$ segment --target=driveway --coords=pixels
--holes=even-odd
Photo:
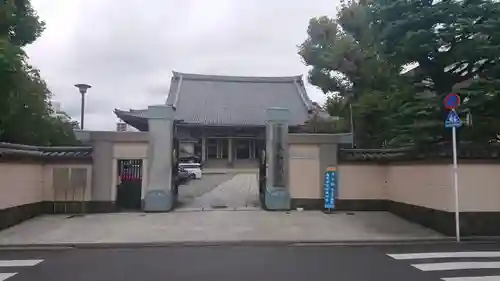
[[[179,193],[178,202],[179,200],[178,208],[185,208],[190,205],[192,205],[192,202],[196,199],[211,191],[221,184],[230,180],[234,178],[235,174],[209,174],[207,175],[203,175],[202,179],[197,179],[189,181],[188,183],[179,187]]]
[[[224,209],[237,210],[260,209],[258,194],[257,174],[253,173],[238,173],[240,174],[214,175],[207,175],[200,180],[194,180],[180,188],[180,204],[176,211],[189,210],[201,210]]]

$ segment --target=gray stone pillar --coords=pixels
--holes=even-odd
[[[289,162],[288,151],[288,132],[289,110],[285,108],[268,108],[267,113],[266,138],[266,153],[267,161],[265,203],[266,208],[270,210],[289,210],[291,207],[291,202],[289,188],[288,163]]]
[[[228,161],[231,166],[233,163],[233,140],[230,136],[230,138],[228,138]]]
[[[205,136],[202,136],[202,163],[204,163],[206,159],[206,140]]]
[[[148,111],[149,138],[148,157],[148,183],[144,203],[144,211],[149,212],[164,212],[172,210],[174,205],[174,196],[172,192],[172,175],[173,145],[173,129],[174,111],[171,106],[161,105],[156,106],[149,106]]]

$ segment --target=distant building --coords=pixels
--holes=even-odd
[[[118,122],[116,125],[116,131],[119,132],[126,132],[128,128],[128,127],[127,123],[123,122]]]
[[[61,103],[56,101],[52,101],[51,103],[52,107],[52,116],[54,117],[58,117],[65,121],[71,121],[71,117],[65,112],[61,109]]]
[[[309,99],[301,76],[279,77],[243,77],[193,74],[174,72],[171,82],[170,90],[167,100],[167,104],[175,108],[177,123],[177,137],[180,143],[181,153],[192,154],[200,157],[203,163],[220,160],[231,165],[241,160],[256,160],[265,146],[266,110],[271,107],[279,107],[288,108],[290,116],[289,131],[293,132],[303,126],[312,115],[316,114],[329,116],[325,111],[316,112],[321,108]],[[141,131],[148,131],[148,111],[144,109],[132,109],[128,111],[115,109],[115,114],[125,123]]]

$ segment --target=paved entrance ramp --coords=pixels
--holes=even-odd
[[[258,194],[257,174],[253,173],[240,173],[230,177],[227,175],[209,175],[209,177],[226,177],[226,181],[222,182],[212,189],[209,189],[208,192],[204,193],[181,205],[176,211],[202,211],[226,209],[227,210],[259,210],[260,206]],[[194,183],[200,188],[207,189],[202,186],[211,184],[209,183],[204,183],[205,179],[201,179],[199,183]],[[194,188],[189,185],[186,185],[185,189]]]
[[[261,242],[341,242],[410,240],[443,238],[443,236],[433,231],[411,223],[385,212],[359,212],[352,215],[342,214],[325,214],[316,211],[290,212],[242,211],[228,211],[219,210],[207,212],[183,212],[142,214],[136,213],[96,214],[68,219],[64,216],[53,215],[39,217],[0,232],[0,245],[6,246],[19,245],[35,245],[53,244],[57,245],[87,243],[93,244],[134,243],[142,244],[155,243],[220,243],[227,242],[238,243]]]

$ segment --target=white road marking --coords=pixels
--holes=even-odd
[[[398,254],[389,254],[387,255],[397,260],[423,259],[442,258],[473,258],[500,257],[500,251],[477,251],[475,252],[446,252],[424,253],[420,253]]]
[[[496,276],[486,276],[468,277],[455,277],[445,278],[441,278],[441,280],[448,281],[500,281],[500,276],[498,275]]]
[[[44,260],[40,259],[36,259],[34,260],[0,260],[0,267],[15,267],[32,266],[36,265],[42,262]]]
[[[17,274],[18,273],[0,273],[0,281],[3,281]]]
[[[445,262],[443,263],[430,263],[416,264],[412,264],[412,266],[417,268],[423,271],[435,271],[452,270],[475,269],[491,269],[500,268],[500,262]]]

